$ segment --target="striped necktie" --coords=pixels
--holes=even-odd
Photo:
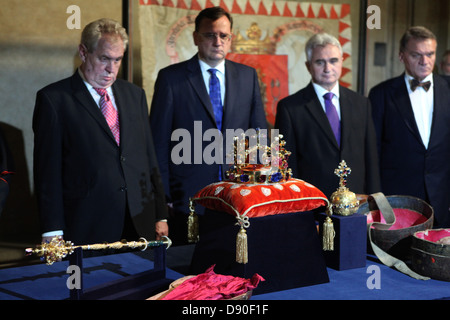
[[[109,96],[106,89],[100,88],[94,88],[101,97],[99,102],[100,106],[100,109],[104,116],[118,145],[120,144],[120,129],[118,113],[116,109],[115,109]]]

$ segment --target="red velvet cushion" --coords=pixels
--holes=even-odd
[[[210,184],[198,192],[193,199],[195,202],[200,204],[207,208],[222,212],[226,212],[236,216],[259,217],[263,216],[296,212],[307,211],[323,206],[327,205],[328,201],[325,195],[318,189],[314,186],[302,180],[292,178],[285,182],[273,184],[247,184],[228,182],[227,181]]]

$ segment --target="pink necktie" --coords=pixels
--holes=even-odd
[[[99,102],[100,106],[100,110],[101,110],[113,134],[118,145],[119,145],[120,141],[120,128],[118,114],[117,110],[115,109],[107,92],[106,89],[100,88],[94,88],[101,97]]]

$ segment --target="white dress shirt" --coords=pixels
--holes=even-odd
[[[319,85],[313,82],[313,86],[316,93],[318,97],[322,107],[325,113],[326,113],[325,102],[324,95],[329,92],[333,93],[332,103],[336,108],[337,113],[339,117],[339,120],[341,120],[341,116],[339,98],[339,85],[337,84],[333,87],[331,91],[326,90],[326,89]]]
[[[431,83],[430,89],[426,91],[421,87],[417,87],[414,93],[411,89],[410,80],[414,78],[406,73],[405,74],[405,80],[409,95],[413,111],[417,126],[425,148],[428,148],[429,141],[431,129],[433,112],[434,100],[433,79],[433,75],[431,74],[425,78],[422,82],[430,81]]]
[[[222,62],[214,68],[218,70],[216,73],[220,83],[220,89],[222,105],[224,105],[225,93],[225,61],[222,61]],[[207,70],[212,68],[206,63],[199,59],[199,62],[203,77],[208,94],[209,94],[209,86],[211,74]]]
[[[100,108],[100,104],[99,103],[101,96],[97,92],[92,85],[88,83],[84,77],[84,76],[80,69],[78,69],[78,71],[81,77],[89,92],[93,98],[99,108]],[[106,90],[108,94],[115,109],[117,110],[117,107],[115,101],[114,94],[113,94],[111,86],[107,88],[106,89]]]

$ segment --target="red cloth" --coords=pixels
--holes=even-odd
[[[260,275],[256,274],[250,279],[247,279],[231,276],[216,274],[213,270],[215,265],[213,265],[204,273],[198,275],[185,281],[179,285],[162,298],[162,300],[216,300],[229,299],[245,293],[257,287],[260,281],[265,281]]]

